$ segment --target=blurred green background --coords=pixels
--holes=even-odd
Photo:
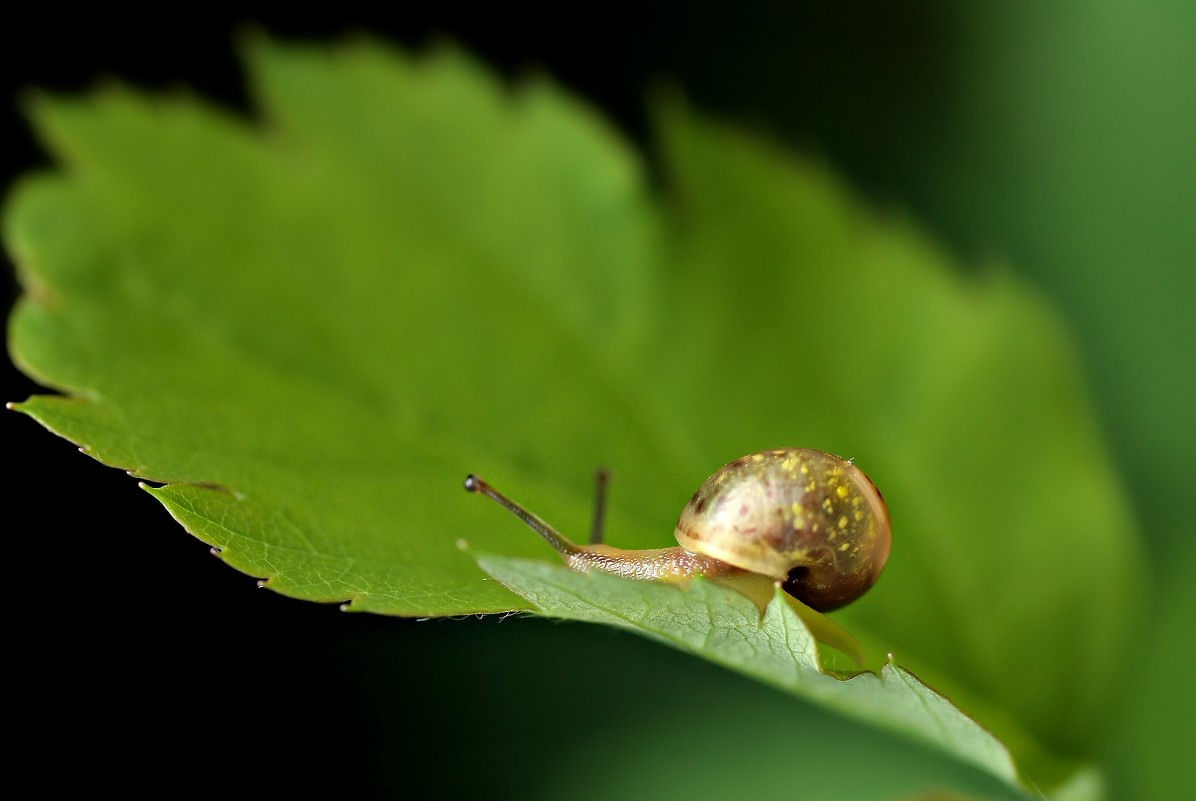
[[[1185,485],[1196,473],[1196,327],[1190,307],[1196,299],[1196,10],[1186,4],[1087,2],[1028,4],[644,4],[549,10],[511,3],[500,10],[407,8],[372,16],[325,9],[319,17],[212,16],[183,23],[107,16],[63,21],[32,10],[0,31],[8,179],[46,162],[15,109],[16,92],[28,86],[81,92],[108,75],[158,89],[188,88],[239,108],[245,105],[232,36],[247,21],[280,36],[334,37],[362,29],[412,46],[451,37],[512,76],[539,68],[592,102],[648,147],[646,96],[660,81],[680,86],[695,106],[754,124],[827,161],[876,204],[917,218],[968,266],[1005,260],[1054,302],[1075,331],[1105,431],[1135,501],[1156,578],[1150,629],[1126,647],[1140,654],[1140,669],[1126,685],[1123,717],[1110,722],[1108,757],[1116,797],[1175,798],[1195,781],[1186,753],[1196,699],[1176,673],[1190,659],[1196,553]],[[151,787],[147,761],[194,782],[228,783],[223,766],[236,766],[252,785],[277,791],[333,784],[341,795],[386,796],[430,780],[448,796],[579,797],[680,794],[715,796],[737,788],[820,797],[885,798],[939,784],[1000,798],[994,784],[937,756],[810,708],[801,731],[768,716],[773,705],[796,703],[728,673],[619,633],[536,621],[405,621],[355,616],[274,596],[212,559],[125,476],[81,457],[22,417],[5,418],[4,449],[17,470],[5,494],[11,522],[25,605],[9,614],[22,676],[44,708],[18,721],[30,748],[50,744],[104,783]],[[4,400],[20,400],[37,389],[7,364]],[[68,484],[90,500],[64,507],[56,498]],[[17,291],[8,274],[6,304]]]

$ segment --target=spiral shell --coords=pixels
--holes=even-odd
[[[851,462],[815,449],[783,448],[754,453],[731,462],[711,475],[683,508],[674,535],[684,549],[711,557],[747,571],[783,581],[785,590],[811,607],[824,611],[841,607],[863,594],[878,578],[888,558],[892,533],[887,507],[872,481]]]

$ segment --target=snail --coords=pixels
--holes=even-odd
[[[831,611],[856,600],[875,583],[887,560],[892,536],[886,503],[872,481],[850,461],[819,450],[804,448],[781,448],[754,453],[732,461],[711,475],[686,503],[675,528],[678,547],[642,550],[619,549],[602,543],[602,522],[606,474],[599,472],[597,500],[590,545],[576,545],[532,513],[514,503],[477,476],[467,476],[464,489],[484,494],[521,519],[560,553],[568,567],[579,572],[599,571],[629,578],[681,582],[696,576],[731,581],[753,575],[780,583],[785,592],[817,611]]]

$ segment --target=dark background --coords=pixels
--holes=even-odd
[[[963,10],[950,3],[856,5],[825,3],[645,4],[550,10],[515,4],[485,11],[465,4],[391,11],[384,18],[322,7],[319,14],[136,17],[29,9],[0,29],[0,186],[49,163],[19,113],[20,92],[33,87],[74,94],[113,78],[158,91],[181,89],[247,110],[234,42],[237,32],[256,24],[276,37],[328,39],[364,31],[411,47],[450,37],[511,77],[540,69],[589,100],[650,151],[646,94],[661,81],[681,86],[693,105],[757,126],[830,163],[879,207],[920,218],[967,268],[1005,259],[1054,301],[1074,328],[1113,451],[1132,490],[1164,598],[1191,561],[1192,526],[1183,495],[1193,474],[1193,372],[1194,162],[1193,59],[1178,46],[1195,15],[1158,6],[1104,3]],[[63,759],[36,779],[46,788],[76,782],[123,789],[242,786],[273,793],[335,786],[339,796],[389,795],[428,781],[450,796],[526,797],[585,780],[587,747],[621,735],[631,705],[667,712],[692,706],[695,695],[714,691],[754,710],[778,702],[770,691],[642,640],[603,630],[526,620],[409,621],[350,614],[277,596],[213,558],[124,473],[99,465],[22,416],[3,416],[7,561],[18,588],[9,604],[11,689],[31,711],[8,717],[30,754]],[[807,708],[810,724],[890,751],[940,777],[956,774],[919,750]],[[1153,763],[1110,739],[1118,783],[1161,787]],[[2,400],[22,400],[40,389],[6,361]],[[1137,726],[1153,726],[1158,698],[1129,691]],[[1176,654],[1169,635],[1155,637],[1154,663]],[[0,285],[6,310],[18,295],[11,271]],[[579,707],[572,699],[582,688],[611,698]],[[652,758],[674,766],[679,758],[666,743]],[[964,771],[961,786],[985,787]]]

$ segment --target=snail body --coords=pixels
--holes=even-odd
[[[886,505],[872,481],[851,462],[823,451],[803,448],[781,448],[751,454],[732,461],[711,475],[685,504],[675,528],[678,547],[642,550],[619,549],[600,542],[602,496],[600,491],[592,544],[580,547],[473,475],[466,478],[465,489],[485,494],[519,517],[561,554],[567,566],[580,572],[599,571],[635,579],[681,581],[700,575],[716,580],[753,575],[775,580],[789,594],[818,611],[834,610],[856,599],[876,583],[890,551],[891,529]]]

